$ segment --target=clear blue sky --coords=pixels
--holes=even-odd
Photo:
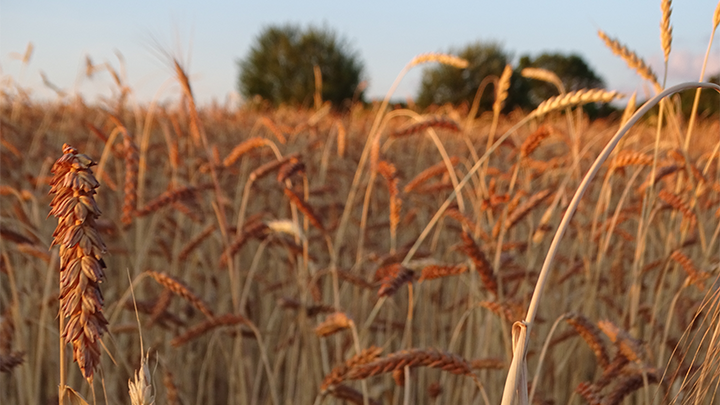
[[[156,37],[169,49],[182,52],[187,58],[196,97],[203,103],[216,99],[221,102],[236,90],[237,60],[245,55],[253,40],[265,25],[286,23],[328,25],[347,39],[364,60],[371,98],[384,95],[403,66],[419,53],[444,51],[478,40],[496,40],[516,57],[526,53],[536,55],[545,51],[573,52],[581,54],[612,89],[643,94],[643,81],[606,48],[596,34],[598,28],[620,40],[644,58],[662,75],[662,54],[659,37],[660,1],[632,0],[577,1],[567,0],[526,1],[375,1],[206,1],[79,1],[0,0],[0,85],[7,86],[13,81],[32,91],[34,97],[55,97],[41,82],[40,70],[59,87],[71,92],[78,91],[91,103],[98,95],[111,96],[115,87],[108,73],[97,74],[92,80],[84,77],[85,55],[96,63],[109,62],[118,69],[117,50],[124,56],[128,81],[138,99],[147,103],[174,73],[151,50],[151,37]],[[717,4],[715,0],[695,0],[674,3],[672,18],[674,38],[670,63],[669,84],[697,79],[712,27],[712,17]],[[397,99],[416,95],[421,69],[416,69],[406,77],[396,93]],[[11,54],[24,52],[29,41],[36,47],[26,70]],[[720,46],[713,46],[708,74],[720,72]],[[162,90],[163,97],[175,97],[178,90],[176,85]]]

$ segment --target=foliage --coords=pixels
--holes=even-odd
[[[449,103],[457,105],[461,103],[472,103],[479,86],[485,78],[500,75],[506,63],[510,62],[511,57],[498,44],[475,42],[458,51],[449,51],[468,60],[471,65],[466,69],[460,70],[444,65],[427,68],[423,71],[422,85],[416,103],[423,108],[431,104],[442,104]],[[596,74],[580,56],[555,53],[544,53],[534,58],[528,55],[521,57],[518,65],[513,74],[506,102],[505,112],[516,108],[533,109],[543,100],[558,95],[558,91],[553,84],[537,80],[523,78],[521,74],[522,68],[533,67],[549,70],[557,74],[568,92],[588,88],[604,88],[603,80]],[[480,111],[490,109],[494,100],[494,88],[490,84],[483,93],[480,104]],[[597,110],[597,106],[588,106],[588,108]]]
[[[457,105],[464,102],[471,104],[479,86],[483,79],[491,75],[500,76],[505,66],[510,61],[510,57],[498,43],[486,43],[478,41],[468,45],[461,49],[450,50],[448,53],[456,55],[467,60],[470,65],[465,69],[459,69],[444,65],[439,65],[425,68],[422,73],[422,81],[420,90],[417,97],[416,104],[423,108],[433,104],[442,104],[449,103]],[[493,91],[486,91],[481,100],[481,109],[489,109],[493,102]],[[492,90],[491,84],[487,89]]]
[[[711,117],[718,114],[720,111],[720,94],[714,91],[705,90],[701,92],[697,112],[700,117]],[[680,93],[681,102],[683,114],[687,115],[690,113],[695,97],[695,90]],[[712,83],[720,84],[720,71],[718,73],[705,80]]]
[[[304,30],[294,25],[268,26],[259,34],[250,50],[244,59],[238,61],[239,73],[238,86],[241,94],[248,99],[258,96],[276,106],[284,103],[307,105],[311,102],[315,88],[314,66],[318,66],[322,74],[322,99],[331,101],[337,107],[350,98],[362,99],[363,95],[358,89],[363,73],[363,65],[357,53],[352,50],[346,40],[339,38],[335,32],[327,28],[319,28],[311,26]]]

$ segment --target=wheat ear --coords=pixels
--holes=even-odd
[[[510,229],[527,215],[544,200],[551,195],[551,189],[546,189],[534,194],[526,201],[511,212],[508,216],[504,223],[505,229]]]
[[[570,314],[565,318],[566,322],[575,328],[575,329],[586,342],[595,354],[599,364],[603,368],[607,367],[610,362],[608,353],[606,348],[602,341],[599,328],[591,322],[585,317],[579,314]]]
[[[607,335],[610,340],[618,346],[620,352],[629,360],[633,362],[641,363],[643,355],[642,352],[642,343],[638,340],[634,338],[626,331],[618,327],[610,321],[605,320],[598,322],[598,327]]]
[[[445,277],[462,274],[468,271],[468,267],[465,265],[430,265],[423,268],[421,272],[421,276],[419,282]]]
[[[293,157],[287,162],[282,165],[279,169],[277,175],[277,181],[282,184],[296,174],[305,175],[306,169],[305,163],[301,161],[297,158]]]
[[[530,68],[525,68],[521,71],[521,75],[524,77],[547,82],[553,84],[557,88],[559,93],[562,94],[566,93],[564,85],[557,75],[553,72],[545,69],[529,67]]]
[[[662,17],[660,26],[661,28],[661,40],[664,56],[664,60],[667,64],[669,57],[671,51],[672,35],[672,28],[670,24],[670,19],[672,11],[671,7],[672,1],[670,0],[662,0],[661,5]]]
[[[132,405],[154,405],[155,401],[152,385],[152,379],[147,361],[147,357],[143,356],[141,360],[141,365],[135,373],[134,378],[128,381],[129,394]]]
[[[247,319],[240,315],[228,314],[223,314],[223,315],[205,320],[199,324],[192,327],[183,334],[172,339],[170,343],[173,347],[179,347],[196,338],[208,332],[209,331],[222,326],[230,326],[248,323]]]
[[[460,69],[465,69],[468,65],[468,61],[462,58],[452,55],[440,53],[424,53],[418,55],[414,57],[408,65],[407,68],[410,68],[417,65],[432,62],[436,62],[454,67]]]
[[[123,143],[125,168],[124,191],[124,198],[123,202],[121,222],[126,226],[132,224],[133,215],[136,211],[137,199],[137,183],[139,158],[137,145],[133,141],[129,133],[124,129]]]
[[[174,277],[163,272],[147,271],[147,272],[156,282],[190,303],[197,309],[209,318],[213,318],[214,316],[213,312],[208,308],[204,301],[191,290],[186,284]]]
[[[399,181],[396,167],[391,163],[383,160],[378,163],[378,171],[386,181],[389,193],[389,207],[390,213],[389,217],[391,237],[391,251],[395,251],[397,236],[397,230],[400,220],[402,204],[402,200],[399,195],[398,185]]]
[[[292,204],[294,204],[300,212],[302,212],[305,216],[309,220],[311,224],[323,233],[325,233],[325,229],[319,217],[315,213],[311,206],[296,194],[295,192],[288,188],[284,188],[284,192]]]
[[[692,260],[679,250],[675,250],[670,256],[670,258],[681,266],[688,275],[688,281],[693,284],[695,284],[702,292],[704,288],[703,283],[710,275],[697,269]]]
[[[381,285],[378,291],[378,297],[388,297],[393,295],[406,283],[412,282],[414,275],[413,271],[398,264],[398,271],[381,279]]]
[[[421,367],[426,367],[440,369],[451,374],[473,376],[472,367],[470,363],[464,359],[456,355],[432,349],[410,349],[391,354],[383,358],[378,359],[368,363],[355,365],[348,372],[346,378],[352,380],[363,379],[382,374],[404,369],[406,367],[412,368]]]
[[[99,285],[105,278],[104,270],[106,266],[102,258],[107,249],[96,228],[95,222],[101,213],[93,197],[99,185],[91,169],[96,162],[66,143],[63,147],[63,156],[56,161],[52,168],[51,193],[53,197],[50,214],[58,218],[58,224],[53,235],[52,245],[60,245],[60,311],[61,325],[65,318],[69,318],[60,335],[64,342],[71,342],[73,346],[73,356],[85,378],[90,382],[99,363],[101,354],[98,342],[107,328],[108,322],[103,314],[103,296]]]
[[[530,115],[534,117],[540,117],[550,112],[581,105],[596,102],[601,102],[606,103],[618,98],[625,97],[615,91],[606,91],[602,89],[582,89],[577,91],[571,92],[564,95],[553,97],[542,102]]]
[[[223,161],[223,166],[228,167],[232,166],[237,160],[245,154],[257,148],[271,144],[272,142],[267,139],[260,137],[254,137],[238,143],[225,158]]]
[[[24,362],[24,352],[11,352],[5,355],[0,355],[0,372],[4,373],[8,373],[16,367],[20,365]]]
[[[603,400],[602,405],[620,405],[625,397],[648,384],[655,384],[659,383],[661,379],[657,372],[644,370],[642,371],[638,371],[629,376],[625,376]]]
[[[598,30],[598,35],[605,43],[608,48],[616,55],[622,58],[630,68],[636,71],[639,75],[653,84],[655,90],[659,92],[662,88],[659,83],[656,75],[652,70],[636,53],[631,51],[625,46],[615,39],[608,37],[606,33],[601,30]]]
[[[163,380],[163,384],[166,390],[167,404],[170,405],[180,405],[177,386],[174,382],[174,376],[172,372],[166,370]]]
[[[695,214],[689,204],[677,195],[664,189],[658,193],[658,198],[667,204],[675,210],[679,211],[687,221],[688,220],[691,224],[695,224],[697,221]]]
[[[490,263],[485,255],[480,248],[476,245],[474,240],[471,235],[463,231],[461,235],[463,242],[462,250],[473,262],[486,289],[496,296],[498,295],[498,286],[497,279]]]
[[[343,312],[334,312],[326,317],[324,321],[315,328],[315,332],[318,337],[325,337],[330,336],[342,330],[350,328],[353,321]]]
[[[546,125],[542,125],[536,130],[528,136],[521,146],[520,151],[520,157],[525,158],[529,156],[539,146],[542,141],[551,135],[551,129]]]
[[[411,192],[426,182],[430,179],[434,177],[447,172],[447,166],[444,161],[439,162],[427,168],[414,177],[404,188],[404,192],[407,193]],[[453,166],[457,165],[460,160],[458,157],[454,156],[449,159]]]
[[[498,81],[495,94],[495,100],[493,104],[493,111],[495,115],[499,114],[503,107],[506,100],[508,96],[508,90],[510,86],[510,81],[513,71],[511,65],[507,64],[504,69]]]
[[[370,363],[379,357],[382,352],[382,349],[372,345],[371,347],[364,349],[357,354],[346,361],[341,365],[334,368],[330,373],[326,375],[320,387],[322,393],[330,388],[339,384],[346,380],[346,376],[350,369],[358,365]]]
[[[422,121],[413,123],[413,124],[405,128],[396,131],[391,134],[391,137],[396,138],[402,137],[418,133],[429,128],[440,128],[447,129],[453,132],[460,132],[460,127],[454,120],[442,117],[432,117]]]

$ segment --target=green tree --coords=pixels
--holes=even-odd
[[[567,92],[576,91],[585,88],[605,88],[603,80],[589,66],[581,56],[575,54],[565,55],[558,53],[544,53],[534,58],[527,55],[521,56],[518,66],[518,71],[529,67],[545,69],[556,74],[563,84]],[[543,101],[551,97],[558,95],[558,90],[553,84],[538,80],[530,79],[526,79],[529,83],[529,97],[534,104],[538,104]]]
[[[423,70],[421,86],[415,103],[424,108],[432,104],[443,104],[447,103],[458,104],[465,102],[471,104],[478,88],[483,79],[491,75],[500,76],[510,57],[497,43],[486,43],[478,41],[468,45],[459,50],[450,50],[450,54],[456,55],[467,60],[469,64],[467,68],[461,69],[445,65],[439,65],[427,67]],[[492,91],[485,91],[481,100],[481,109],[490,109],[494,99]],[[488,86],[487,90],[493,90],[492,86]]]
[[[698,105],[697,113],[699,118],[717,115],[720,110],[720,94],[712,90],[703,90],[701,93]],[[682,110],[686,118],[691,113],[695,97],[696,90],[688,90],[680,93]],[[720,71],[718,73],[704,80],[706,81],[720,85]]]
[[[363,65],[356,52],[352,50],[347,41],[337,36],[334,31],[327,28],[310,27],[304,30],[294,25],[268,26],[259,34],[245,58],[238,61],[239,73],[238,87],[241,94],[247,98],[259,96],[275,105],[286,104],[310,104],[315,90],[314,66],[318,66],[322,74],[322,97],[337,106],[350,99],[363,99],[362,91],[357,91],[363,75]]]

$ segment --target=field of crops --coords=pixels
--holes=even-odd
[[[720,232],[720,119],[683,117],[671,95],[627,124],[638,107],[633,96],[624,112],[590,122],[581,104],[618,98],[618,93],[598,90],[564,93],[531,111],[500,114],[508,77],[496,78],[496,108],[482,113],[468,106],[438,106],[428,112],[376,102],[340,111],[320,102],[314,109],[196,106],[183,67],[174,63],[183,97],[168,105],[134,105],[123,96],[100,105],[85,105],[80,98],[65,97],[56,102],[31,102],[20,94],[2,94],[0,109],[0,404],[57,404],[59,386],[68,386],[66,403],[146,404],[254,404],[498,404],[506,384],[521,387],[519,401],[538,404],[715,403],[720,376],[719,236]],[[573,196],[581,185],[588,185],[551,260],[545,259],[564,215],[574,213]],[[630,128],[588,184],[582,182],[607,143],[622,128]],[[408,67],[426,63],[463,63],[450,55],[419,55]],[[643,62],[616,42],[614,50],[643,76]]]

